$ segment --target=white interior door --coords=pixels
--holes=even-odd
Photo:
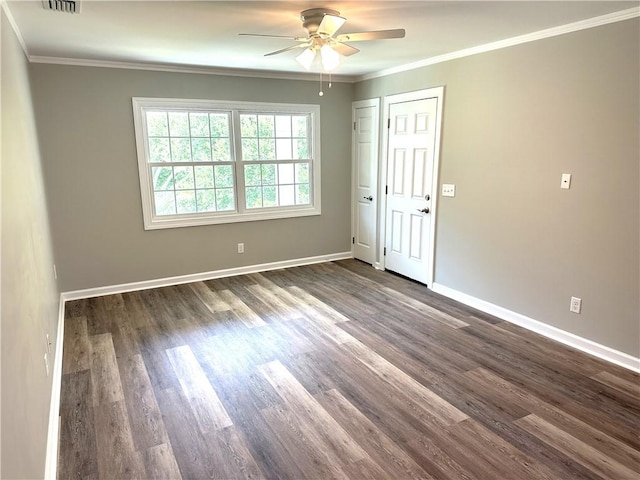
[[[379,104],[377,100],[354,103],[353,112],[354,129],[353,136],[353,166],[352,171],[353,185],[352,190],[353,218],[352,232],[353,253],[354,257],[371,264],[375,263],[377,221],[378,159],[378,134]]]
[[[436,131],[438,98],[427,98],[389,104],[389,121],[387,151],[387,188],[386,209],[385,268],[396,272],[426,284],[431,280],[431,231],[433,194],[434,162],[436,158]]]

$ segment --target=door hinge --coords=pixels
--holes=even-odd
[[[385,195],[389,194],[388,193],[388,185],[386,185],[385,188]]]
[[[383,249],[383,256],[387,256],[386,255],[387,250],[385,246]]]
[[[387,127],[389,130],[390,128],[390,120],[391,122],[390,118],[388,118]]]
[[[354,120],[353,125],[353,129],[355,132],[356,128],[356,123]]]
[[[355,237],[352,237],[352,244],[355,244]]]

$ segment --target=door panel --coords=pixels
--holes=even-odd
[[[353,139],[354,146],[353,171],[354,184],[353,189],[353,253],[354,257],[371,264],[375,263],[377,218],[378,163],[377,133],[378,125],[378,104],[354,109],[354,121],[355,125]]]
[[[437,97],[391,104],[389,111],[390,115],[387,158],[388,158],[387,179],[388,190],[386,213],[387,222],[385,267],[421,282],[426,283],[429,276],[428,271],[430,244],[431,214],[429,210],[431,204],[435,151],[435,123],[437,108]]]

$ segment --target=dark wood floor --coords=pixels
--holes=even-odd
[[[638,479],[640,470],[640,389],[637,375],[431,293],[420,285],[351,260],[70,302],[66,306],[58,475],[60,479],[97,478],[202,479],[206,478],[367,479]]]

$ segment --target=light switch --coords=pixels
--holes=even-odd
[[[562,173],[561,184],[561,188],[564,189],[568,189],[570,188],[571,178],[571,174],[565,173],[563,175]]]
[[[442,196],[445,197],[455,197],[455,184],[442,184]]]

